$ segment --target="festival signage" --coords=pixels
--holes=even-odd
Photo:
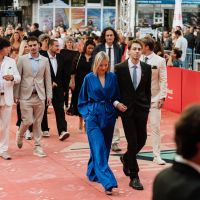
[[[115,28],[116,13],[116,10],[114,9],[103,9],[103,29],[109,26]]]
[[[84,31],[85,23],[85,8],[72,8],[71,11],[71,25],[72,31],[76,31],[74,30],[78,28],[80,31]]]
[[[92,21],[94,26],[97,26],[99,31],[101,31],[101,9],[87,9],[87,21],[91,20]]]

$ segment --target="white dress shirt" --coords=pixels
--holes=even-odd
[[[188,47],[188,43],[187,39],[186,39],[182,36],[181,36],[177,39],[176,43],[175,48],[179,48],[177,49],[182,50],[182,55],[180,59],[181,61],[185,61],[187,48]]]
[[[148,57],[147,62],[147,64],[151,65],[151,60],[154,55],[155,55],[154,51],[153,53],[147,56],[144,55],[144,57],[143,61],[145,62],[145,57]]]
[[[97,35],[97,36],[101,36],[101,32],[99,31],[95,31],[97,32],[93,31],[91,32]]]
[[[110,71],[113,72],[114,72],[115,61],[114,54],[114,49],[113,45],[110,47],[106,44],[108,43],[105,43],[106,52],[109,56],[109,48],[112,48],[111,49],[111,56],[110,60],[111,58],[111,62]]]
[[[5,66],[5,57],[4,57],[0,70],[0,93],[4,93],[4,78],[3,80]]]
[[[140,61],[136,64],[137,79],[137,88],[141,80],[141,77],[142,73]],[[130,61],[132,60],[128,59],[128,65],[131,78],[133,84],[133,75],[134,67],[135,65]],[[121,103],[118,101],[114,101],[113,105],[116,107],[118,103]]]
[[[47,51],[49,57],[52,65],[55,76],[56,76],[57,72],[57,67],[58,69],[57,64],[56,54],[54,57]]]
[[[200,173],[200,165],[197,164],[186,159],[185,159],[180,155],[176,155],[175,157],[175,161],[181,163],[185,164],[191,167],[196,170],[196,171]]]

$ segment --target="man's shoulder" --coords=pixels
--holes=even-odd
[[[124,60],[126,61],[119,63],[115,65],[115,67],[120,68],[128,67],[128,60]]]
[[[42,62],[43,61],[48,61],[48,59],[45,55],[44,57],[44,53],[43,55],[40,54]]]
[[[166,60],[158,55],[154,54],[155,55],[151,58],[155,58],[157,62],[162,62]]]
[[[148,64],[142,61],[140,61],[141,66],[143,66],[147,69],[151,69],[151,65]]]

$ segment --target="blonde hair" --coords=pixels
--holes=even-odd
[[[18,42],[20,42],[20,44],[23,40],[23,39],[19,32],[15,31],[12,35],[10,39],[10,43],[13,44],[14,42],[14,35],[17,34],[18,34],[19,37]]]
[[[93,67],[93,71],[96,76],[97,74],[98,68],[101,63],[103,60],[107,60],[108,62],[108,67],[107,72],[111,71],[110,70],[109,60],[109,56],[103,51],[100,51],[100,52],[96,54]]]
[[[73,41],[73,44],[72,49],[75,49],[74,41],[73,37],[69,36],[67,36],[64,38],[63,45],[63,49],[67,49],[66,44],[66,42],[71,41]]]
[[[27,40],[23,40],[20,45],[18,57],[23,55],[24,51],[25,45],[27,45]]]

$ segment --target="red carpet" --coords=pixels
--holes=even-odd
[[[65,116],[68,123],[68,130],[70,133],[70,137],[63,142],[59,141],[58,137],[54,112],[52,108],[49,109],[50,113],[48,116],[48,120],[50,129],[50,138],[42,138],[41,142],[43,150],[47,154],[47,158],[40,158],[33,155],[33,140],[28,141],[24,139],[23,149],[18,149],[15,144],[15,139],[17,128],[15,125],[17,119],[16,112],[16,106],[14,106],[11,122],[10,133],[10,140],[8,152],[11,155],[12,159],[7,161],[0,157],[0,199],[13,200],[60,200],[73,199],[90,200],[123,199],[150,200],[152,197],[152,188],[154,179],[158,172],[171,164],[160,166],[148,160],[138,160],[140,167],[140,171],[139,175],[144,187],[144,191],[137,191],[129,187],[129,178],[123,174],[122,167],[119,157],[126,149],[127,145],[124,135],[121,123],[120,121],[121,141],[119,147],[122,148],[122,152],[116,153],[112,152],[109,160],[109,164],[114,173],[118,183],[119,188],[114,189],[114,193],[111,197],[104,194],[104,189],[101,184],[89,182],[86,175],[87,164],[90,152],[86,133],[78,133],[78,117]],[[162,133],[162,150],[168,150],[175,149],[173,138],[174,124],[179,115],[162,109],[161,135]],[[146,145],[141,152],[152,152],[151,132],[149,122],[148,123],[148,139]]]

